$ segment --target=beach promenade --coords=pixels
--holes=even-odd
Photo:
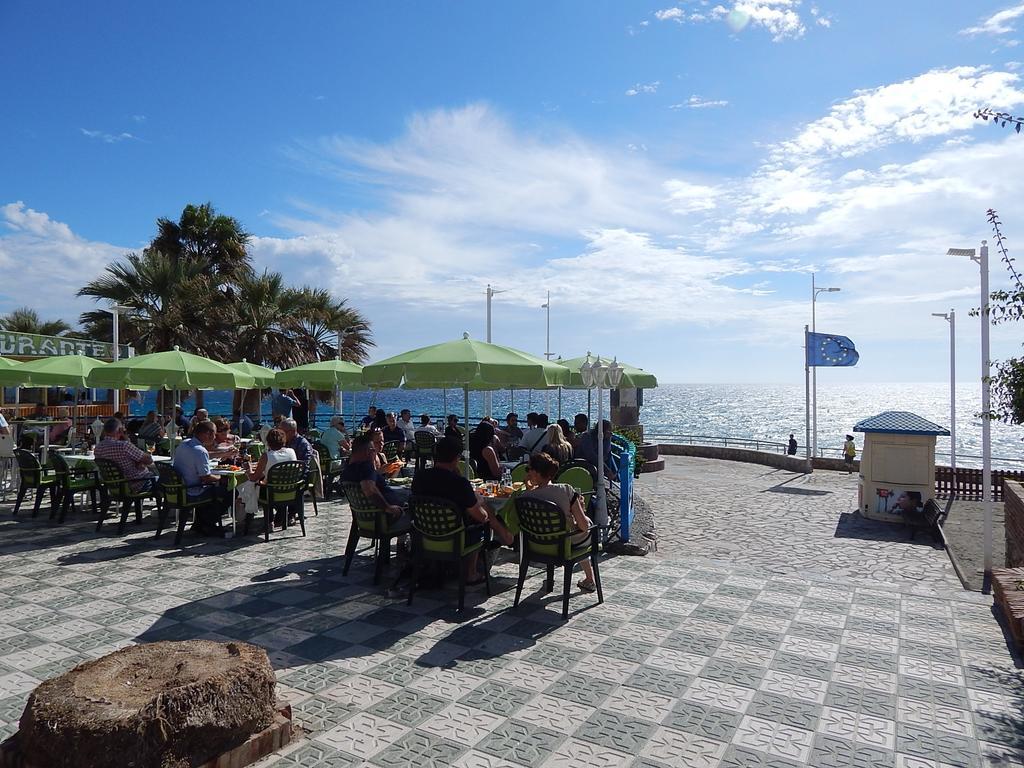
[[[307,736],[259,766],[600,766],[857,767],[1007,766],[1024,764],[1024,681],[985,596],[961,590],[945,553],[922,537],[911,543],[902,532],[855,519],[856,476],[824,471],[805,476],[756,465],[669,456],[666,472],[642,478],[638,487],[656,518],[657,553],[603,560],[604,606],[591,595],[574,595],[569,622],[560,621],[558,594],[542,596],[540,576],[528,581],[526,603],[513,612],[514,567],[507,556],[496,569],[499,594],[472,593],[474,608],[456,622],[453,593],[418,592],[412,607],[372,587],[369,557],[358,557],[348,578],[341,575],[340,557],[349,523],[347,504],[324,503],[303,539],[294,528],[271,539],[187,540],[179,550],[168,536],[155,543],[150,522],[128,536],[96,535],[88,521],[70,521],[62,527],[10,517],[11,503],[0,505],[0,733],[12,734],[30,689],[45,678],[132,642],[193,638],[238,639],[265,646],[278,673],[280,695],[289,701]]]

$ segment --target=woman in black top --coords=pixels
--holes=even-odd
[[[493,445],[495,436],[494,426],[488,420],[482,420],[470,437],[470,457],[476,465],[476,473],[479,478],[488,481],[497,481],[501,479],[501,466],[496,452]]]

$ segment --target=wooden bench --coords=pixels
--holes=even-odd
[[[929,499],[920,512],[904,513],[904,524],[911,529],[911,541],[919,530],[925,530],[929,532],[935,541],[944,544],[941,530],[941,526],[946,517],[946,509],[940,508],[934,499]]]
[[[995,568],[992,572],[992,585],[995,604],[1000,608],[1007,619],[1011,633],[1017,645],[1024,648],[1024,568]]]

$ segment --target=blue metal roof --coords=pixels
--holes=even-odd
[[[854,427],[854,432],[923,435],[947,436],[950,434],[948,430],[921,417],[907,411],[887,411],[859,422]]]

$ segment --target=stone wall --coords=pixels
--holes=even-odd
[[[1018,482],[1004,481],[1003,489],[1004,511],[1005,517],[1006,567],[1024,567],[1024,485]]]
[[[659,452],[664,455],[690,456],[762,464],[797,472],[808,472],[807,460],[801,457],[769,452],[765,452],[746,449],[698,445],[659,444]]]

